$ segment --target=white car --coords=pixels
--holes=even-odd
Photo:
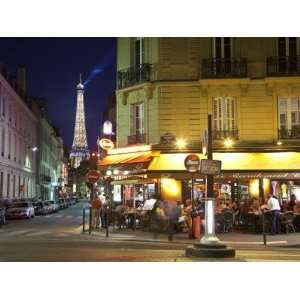
[[[6,211],[6,217],[7,219],[24,218],[33,218],[35,215],[34,208],[31,202],[14,202]]]

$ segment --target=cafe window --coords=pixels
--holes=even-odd
[[[297,97],[279,97],[278,102],[279,126],[280,130],[292,130],[299,129],[300,125],[299,112],[300,114],[300,105],[299,98]]]
[[[134,135],[142,135],[144,132],[144,104],[142,103],[138,103],[140,104],[135,104],[131,105],[131,134]]]
[[[213,99],[213,126],[214,130],[221,131],[231,131],[235,129],[236,129],[236,99],[233,97],[217,97]]]
[[[144,38],[138,37],[140,38],[135,38],[135,64],[136,66],[140,65],[144,63]]]

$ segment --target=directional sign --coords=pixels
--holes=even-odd
[[[219,160],[214,160],[202,159],[201,161],[200,172],[201,174],[206,175],[219,175],[221,172],[221,161]]]
[[[97,182],[100,176],[100,173],[99,172],[95,170],[90,170],[92,171],[89,171],[86,177],[86,181],[89,183],[93,183],[92,184]]]
[[[184,163],[185,167],[189,172],[193,173],[199,171],[200,165],[200,161],[199,157],[195,154],[189,154],[185,159]]]

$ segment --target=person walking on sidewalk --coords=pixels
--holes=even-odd
[[[102,204],[102,203],[98,195],[96,193],[95,196],[92,202],[92,229],[99,228],[100,224],[100,215]]]
[[[272,213],[272,235],[279,234],[280,232],[280,206],[279,201],[276,196],[272,195],[270,195],[270,197],[267,203],[267,207]]]

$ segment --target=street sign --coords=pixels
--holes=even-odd
[[[110,150],[114,148],[114,143],[109,139],[104,138],[99,140],[99,145],[102,149],[106,150]]]
[[[214,160],[202,159],[201,161],[200,172],[201,174],[206,175],[219,175],[221,171],[221,161],[219,160]]]
[[[89,171],[86,177],[86,181],[89,183],[92,183],[93,184],[97,182],[100,176],[100,173],[99,172],[95,170],[90,170],[92,171]]]
[[[207,155],[208,143],[208,129],[206,129],[208,128],[204,129],[202,139],[202,151],[203,155]]]
[[[193,173],[199,171],[200,165],[200,161],[199,157],[195,154],[189,154],[185,159],[184,163],[185,167],[189,172]]]

